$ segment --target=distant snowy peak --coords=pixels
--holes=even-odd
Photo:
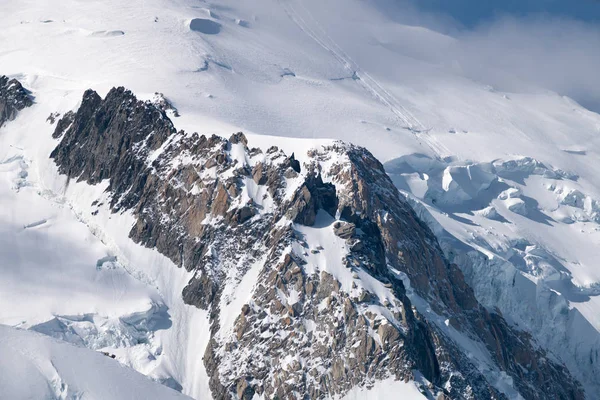
[[[107,182],[106,196],[90,204],[90,219],[105,199],[113,212],[131,212],[136,220],[128,235],[136,242],[157,250],[194,275],[182,293],[186,302],[211,311],[211,339],[203,358],[214,398],[250,399],[257,395],[267,398],[293,396],[316,398],[346,394],[350,389],[390,378],[413,381],[426,396],[457,398],[540,398],[582,399],[582,389],[564,368],[531,343],[528,335],[510,328],[501,316],[479,305],[458,267],[447,262],[431,230],[420,220],[395,187],[381,165],[366,149],[339,142],[320,146],[297,158],[274,146],[265,150],[250,147],[247,138],[239,132],[229,139],[177,132],[160,104],[140,101],[125,88],[115,88],[103,99],[92,91],[85,92],[80,108],[59,121],[53,136],[61,140],[51,155],[63,175],[92,185]],[[459,170],[451,170],[448,185],[465,175]],[[481,189],[479,182],[464,193]],[[487,180],[484,171],[478,181]]]

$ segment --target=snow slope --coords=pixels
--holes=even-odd
[[[70,185],[71,200],[64,199],[64,179],[54,183],[50,177],[45,183],[56,184],[54,188],[44,186],[23,149],[8,132],[22,137],[24,131],[40,129],[27,124],[19,127],[15,121],[1,130],[4,142],[0,155],[0,199],[5,206],[0,212],[0,239],[2,252],[0,290],[0,323],[34,330],[82,346],[115,354],[122,363],[174,388],[192,393],[207,391],[207,379],[204,375],[201,358],[188,355],[202,353],[208,339],[208,326],[206,313],[183,304],[180,294],[189,277],[185,271],[177,268],[167,259],[154,251],[135,245],[127,236],[132,220],[125,215],[115,218],[98,214],[102,229],[85,223],[78,205],[89,215],[89,200],[77,197],[78,185]]]
[[[367,398],[371,399],[380,400],[392,398],[411,399],[425,399],[426,397],[418,391],[416,387],[410,383],[399,382],[391,380],[376,382],[373,388],[365,389],[367,388],[356,388],[342,398],[345,400],[355,400]]]
[[[2,356],[0,363],[0,388],[2,388],[2,398],[11,399],[125,399],[129,400],[154,398],[169,399],[188,399],[190,398],[157,383],[103,355],[86,349],[76,347],[53,339],[43,335],[0,325],[0,349]]]
[[[126,237],[131,221],[127,215],[112,217],[101,207],[98,226],[85,226],[94,194],[77,184],[67,188],[47,156],[57,143],[50,138],[53,127],[45,119],[51,113],[73,110],[87,87],[106,93],[112,86],[123,85],[150,99],[156,90],[165,94],[182,115],[174,120],[178,128],[227,136],[238,129],[250,133],[250,146],[277,144],[299,155],[322,138],[344,139],[367,147],[384,163],[400,189],[412,198],[468,277],[479,299],[489,307],[497,307],[514,323],[533,332],[538,341],[566,363],[592,394],[599,393],[597,352],[600,348],[599,290],[600,272],[597,262],[600,234],[597,206],[600,196],[600,117],[570,99],[524,81],[507,93],[468,75],[470,66],[459,58],[463,38],[405,22],[376,1],[336,0],[326,2],[285,0],[250,3],[227,0],[216,3],[187,0],[82,1],[78,0],[40,2],[20,0],[0,3],[0,73],[17,77],[35,96],[36,104],[0,130],[1,201],[4,206],[0,212],[3,259],[0,298],[0,322],[34,329],[93,348],[111,349],[122,362],[197,397],[207,389],[201,358],[207,337],[204,314],[183,305],[179,294],[188,277],[157,253],[134,245]],[[124,329],[123,321],[144,321],[142,329]],[[36,288],[43,301],[34,301],[30,288]]]

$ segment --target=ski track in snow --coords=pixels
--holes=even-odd
[[[400,122],[403,127],[425,143],[435,154],[440,155],[450,154],[445,146],[430,135],[431,128],[427,128],[388,91],[357,64],[325,31],[302,2],[298,3],[310,20],[310,24],[298,13],[293,5],[294,0],[277,0],[287,15],[298,27],[301,31],[313,40],[329,53],[351,74],[351,78],[359,84],[370,95],[388,108]]]

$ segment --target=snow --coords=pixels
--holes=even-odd
[[[168,385],[198,398],[208,390],[208,380],[200,357],[189,357],[189,354],[203,354],[209,337],[207,313],[182,303],[181,292],[191,276],[157,252],[137,245],[128,238],[129,227],[133,225],[133,218],[129,214],[113,215],[107,210],[104,191],[106,183],[91,188],[82,183],[71,182],[67,188],[65,177],[59,176],[48,155],[55,143],[50,136],[27,135],[28,132],[51,132],[52,127],[41,116],[50,113],[46,107],[60,107],[61,97],[55,98],[56,105],[47,104],[41,94],[37,96],[39,110],[32,110],[38,117],[7,125],[0,132],[0,198],[4,206],[0,210],[0,242],[2,278],[0,282],[0,323],[38,331],[74,344],[115,354],[118,361]],[[91,208],[91,203],[96,200],[105,205]]]
[[[378,298],[381,304],[394,304],[394,295],[391,289],[375,278],[367,271],[361,268],[351,269],[344,261],[350,250],[347,241],[335,235],[333,225],[337,221],[323,210],[318,210],[314,226],[309,227],[294,223],[294,228],[307,247],[305,248],[298,244],[294,244],[294,250],[296,254],[303,254],[303,260],[307,263],[302,266],[305,273],[309,275],[326,272],[332,275],[340,284],[341,289],[350,295],[359,298],[364,291],[370,293]],[[368,308],[377,315],[383,315],[387,320],[399,323],[387,306],[375,305],[369,305]],[[293,304],[295,299],[292,293],[289,298],[282,299],[285,304]],[[319,307],[327,307],[324,302]]]
[[[99,399],[104,398],[129,400],[154,398],[169,399],[188,399],[190,398],[155,382],[112,359],[97,352],[67,344],[44,335],[0,325],[0,352],[2,356],[0,363],[0,384],[3,399]]]
[[[79,223],[68,207],[39,195],[36,188],[28,185],[21,187],[18,192],[10,188],[10,183],[22,176],[21,163],[14,161],[2,163],[0,194],[3,204],[12,204],[11,208],[3,206],[0,211],[0,236],[3,250],[2,263],[2,279],[0,283],[0,322],[8,324],[22,324],[25,320],[31,325],[51,319],[56,315],[80,315],[91,312],[108,317],[118,316],[148,310],[152,304],[162,304],[158,293],[132,278],[119,263],[114,263],[112,268],[105,268],[103,263],[98,269],[98,261],[104,259],[111,253],[83,224]]]
[[[178,268],[169,260],[154,250],[144,248],[132,242],[128,237],[129,229],[122,229],[133,225],[133,217],[127,213],[118,215],[111,214],[106,207],[99,207],[97,216],[84,216],[84,210],[88,210],[92,200],[89,196],[98,196],[99,192],[93,193],[85,183],[71,184],[65,194],[69,199],[74,211],[83,219],[90,230],[113,250],[117,257],[130,268],[130,272],[135,278],[158,291],[171,317],[169,326],[154,332],[154,337],[159,354],[159,361],[148,375],[160,381],[172,381],[184,393],[200,399],[208,390],[208,380],[201,357],[190,357],[190,354],[203,354],[210,336],[209,330],[208,313],[183,303],[181,292],[192,276],[183,269]],[[126,360],[133,368],[138,360]]]
[[[294,229],[301,234],[302,239],[304,240],[308,247],[307,249],[297,248],[298,254],[306,253],[305,259],[307,265],[302,266],[308,274],[319,273],[317,272],[324,271],[332,275],[340,282],[342,290],[348,293],[352,293],[354,280],[351,270],[345,266],[344,260],[349,251],[346,241],[336,236],[333,231],[333,226],[334,220],[328,213],[323,210],[319,210],[314,225],[310,227],[298,224],[294,224]]]
[[[227,278],[227,282],[223,291],[221,298],[220,308],[222,316],[220,320],[220,327],[219,332],[222,338],[231,333],[234,326],[235,320],[240,313],[244,304],[248,304],[251,298],[253,286],[257,281],[258,276],[266,260],[266,256],[254,262],[238,283],[236,277],[229,274]],[[238,265],[243,265],[246,260],[242,256]],[[237,272],[237,269],[229,269],[233,273]]]
[[[397,381],[392,378],[375,382],[372,388],[366,389],[368,388],[355,387],[348,393],[342,397],[342,400],[357,400],[366,398],[380,400],[395,398],[409,400],[427,399],[427,397],[420,392],[416,385],[412,382],[406,383],[402,381]]]
[[[34,94],[36,104],[0,130],[0,271],[0,323],[30,328],[56,320],[77,334],[71,338],[92,347],[105,343],[125,363],[159,380],[173,378],[185,393],[197,397],[209,390],[201,359],[208,339],[207,313],[182,305],[180,292],[190,276],[156,252],[133,244],[126,235],[133,217],[111,214],[102,206],[94,217],[90,204],[102,196],[103,187],[90,188],[71,182],[68,188],[47,156],[57,143],[50,138],[54,127],[46,122],[48,114],[73,110],[88,87],[103,95],[113,86],[123,85],[137,93],[163,92],[182,114],[174,120],[179,130],[226,136],[244,130],[252,147],[268,148],[274,144],[304,163],[308,149],[340,138],[366,147],[384,163],[398,188],[412,200],[448,250],[451,245],[479,300],[489,307],[499,307],[506,318],[534,334],[540,344],[551,348],[582,380],[592,395],[600,392],[596,378],[600,363],[590,364],[590,355],[600,349],[600,269],[598,265],[600,196],[600,117],[568,98],[528,82],[511,86],[511,93],[491,87],[491,81],[468,79],[469,66],[449,57],[460,48],[462,37],[403,22],[380,6],[384,2],[292,0],[251,3],[223,0],[217,4],[185,0],[148,0],[89,2],[74,0],[42,2],[21,0],[0,3],[0,73],[18,78]],[[346,288],[355,280],[349,271],[336,269],[346,250],[332,234],[330,222],[305,231],[312,249],[321,244],[327,251],[308,255],[310,262],[336,274]],[[148,325],[144,332],[123,330],[121,320],[141,315]],[[227,306],[238,308],[252,284],[250,277],[241,283],[241,296]],[[248,195],[261,205],[263,193],[248,180]],[[122,345],[141,333],[148,339],[147,345]],[[387,296],[384,289],[373,287],[381,298]],[[106,257],[116,257],[115,261],[97,263]],[[290,191],[296,182],[288,180]]]

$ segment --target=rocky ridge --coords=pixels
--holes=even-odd
[[[21,110],[32,105],[33,101],[28,92],[23,87],[19,81],[15,79],[10,79],[6,76],[0,74],[0,127],[2,127],[6,122],[14,119]]]
[[[61,140],[51,155],[63,175],[94,185],[108,179],[112,211],[131,211],[137,219],[129,235],[134,241],[157,250],[194,275],[182,294],[186,302],[211,311],[211,340],[203,359],[210,377],[213,397],[251,399],[256,394],[269,398],[323,398],[344,393],[352,387],[388,377],[420,381],[422,391],[433,398],[505,398],[514,390],[527,399],[584,399],[582,388],[566,369],[533,343],[528,334],[512,329],[498,312],[481,307],[457,266],[447,262],[431,230],[417,216],[392,183],[379,162],[365,149],[338,142],[312,150],[298,159],[274,147],[264,150],[249,147],[245,135],[237,133],[229,139],[177,132],[162,108],[150,102],[140,102],[125,88],[115,88],[103,99],[91,90],[85,93],[79,110],[60,119],[53,136]],[[512,383],[512,390],[499,381]]]

